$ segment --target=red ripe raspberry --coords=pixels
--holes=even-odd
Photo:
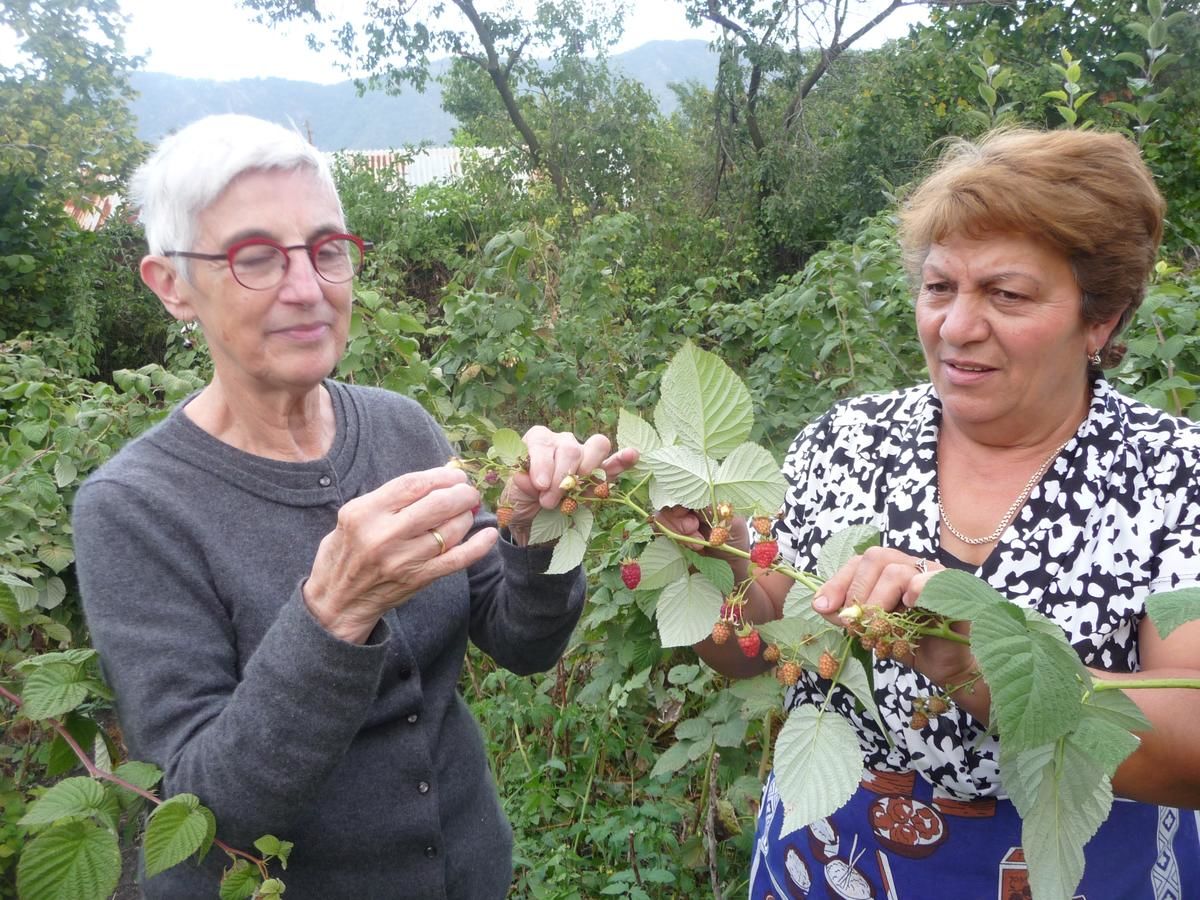
[[[926,705],[929,713],[933,715],[940,715],[944,713],[949,709],[949,705],[946,699],[940,695],[934,695],[929,698]]]
[[[750,552],[751,561],[761,568],[766,568],[772,565],[778,556],[778,543],[773,540],[764,540],[755,543]]]
[[[593,493],[596,498],[603,499],[607,499],[610,495],[611,490],[610,485],[606,482],[599,482],[593,489]]]
[[[784,662],[780,667],[779,680],[786,685],[791,686],[795,685],[799,680],[801,673],[801,669],[800,665],[793,661]]]
[[[570,516],[578,509],[578,503],[576,499],[572,497],[564,497],[560,503],[559,510],[565,515]]]
[[[757,533],[763,537],[770,537],[772,528],[771,519],[766,516],[759,515],[752,518],[752,526]]]
[[[626,587],[630,590],[635,590],[640,582],[641,578],[641,573],[640,564],[634,560],[624,560],[620,567],[621,577]]]
[[[821,654],[818,664],[818,672],[822,678],[829,679],[833,679],[836,675],[840,667],[837,659],[830,652],[826,651]]]
[[[778,646],[769,642],[763,651],[763,659],[769,663],[776,663],[780,657],[780,651]]]
[[[760,634],[755,630],[751,629],[749,632],[738,637],[738,642],[742,652],[747,658],[753,658],[758,655],[762,647],[762,640]]]
[[[496,511],[497,523],[500,528],[507,528],[511,523],[513,516],[513,507],[509,506],[502,506]]]
[[[910,723],[910,728],[914,730],[920,730],[925,728],[929,724],[928,716],[923,712],[918,710],[913,713]]]
[[[729,529],[723,526],[716,526],[711,529],[709,541],[712,546],[717,547],[724,545],[728,541],[729,535]]]
[[[732,625],[728,620],[720,619],[714,625],[712,631],[712,639],[714,643],[720,645],[726,643],[733,634],[734,630]]]

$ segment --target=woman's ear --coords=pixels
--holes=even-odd
[[[157,295],[169,314],[178,321],[190,321],[197,318],[194,309],[182,290],[187,281],[179,274],[174,263],[165,257],[154,255],[147,255],[141,260],[139,271],[143,282]]]
[[[1089,323],[1089,346],[1098,350],[1107,344],[1125,311],[1124,307],[1105,321]]]

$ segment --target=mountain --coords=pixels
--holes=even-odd
[[[232,81],[190,79],[159,73],[134,71],[129,80],[139,94],[132,107],[138,121],[138,136],[152,144],[196,118],[212,113],[239,112],[297,125],[323,150],[354,149],[382,149],[426,142],[438,145],[448,144],[456,121],[441,108],[441,85],[431,79],[424,94],[410,89],[395,97],[376,90],[359,97],[352,81],[326,85],[275,78],[244,79]],[[668,83],[695,80],[708,86],[714,82],[718,60],[703,40],[663,41],[651,42],[611,58],[612,68],[642,82],[657,99],[664,113],[672,112],[676,104]],[[449,65],[444,61],[433,64],[434,74],[441,74]]]

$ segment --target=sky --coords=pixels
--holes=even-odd
[[[285,29],[270,29],[251,20],[253,14],[234,0],[121,0],[120,6],[127,17],[126,42],[128,53],[146,55],[144,70],[194,78],[233,80],[242,78],[273,77],[332,84],[352,77],[334,65],[340,54],[331,50],[316,54],[306,46],[304,27],[293,25]],[[689,26],[679,0],[631,0],[626,18],[625,36],[611,51],[619,53],[655,39],[713,39],[716,26],[699,29]],[[887,38],[902,35],[919,14],[910,9],[893,15],[862,47],[875,46]],[[344,8],[348,3],[328,5]]]

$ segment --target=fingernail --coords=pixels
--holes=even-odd
[[[826,597],[819,595],[813,599],[813,606],[816,610],[824,612],[830,608],[830,601]]]

